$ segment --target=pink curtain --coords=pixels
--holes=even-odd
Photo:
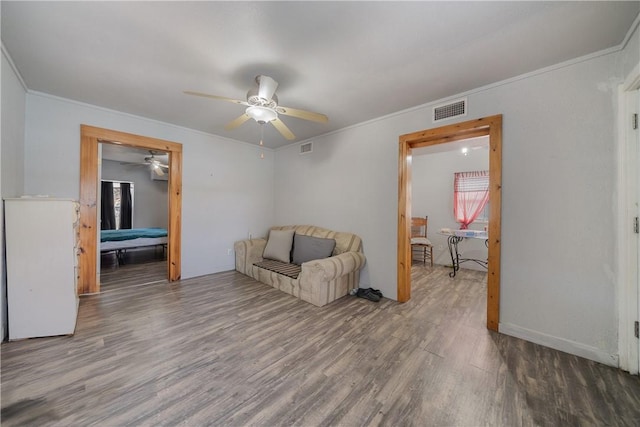
[[[454,214],[456,221],[461,224],[460,229],[467,229],[469,224],[473,223],[484,208],[489,199],[489,175],[488,171],[475,171],[473,172],[461,172],[455,173],[454,182]]]

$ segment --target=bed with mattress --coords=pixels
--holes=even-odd
[[[114,230],[101,230],[100,235],[100,249],[101,253],[112,252],[116,252],[119,263],[123,263],[125,253],[127,249],[141,248],[146,247],[160,246],[165,250],[167,243],[167,230],[162,228],[154,228],[142,228]]]

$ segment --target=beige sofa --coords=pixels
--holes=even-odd
[[[353,289],[358,289],[360,271],[366,260],[362,250],[362,241],[355,233],[337,232],[314,226],[304,225],[302,226],[290,226],[272,227],[271,230],[295,230],[296,234],[321,238],[334,239],[336,244],[331,257],[303,262],[299,267],[292,264],[291,267],[300,269],[297,278],[293,277],[253,265],[264,261],[263,254],[268,241],[264,238],[245,240],[234,243],[236,270],[259,281],[317,306],[323,306],[346,295]]]

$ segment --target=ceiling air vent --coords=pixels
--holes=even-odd
[[[300,150],[299,154],[307,154],[312,152],[312,142],[310,142],[300,145]]]
[[[466,116],[467,112],[466,103],[468,99],[464,98],[444,105],[437,106],[433,108],[433,122],[437,122],[442,120],[449,119],[455,117]]]

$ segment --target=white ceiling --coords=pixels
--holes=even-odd
[[[232,131],[224,131],[224,125],[244,112],[242,105],[185,95],[184,89],[243,99],[257,74],[269,75],[279,82],[277,93],[281,105],[328,114],[328,125],[282,116],[298,141],[443,98],[592,53],[620,46],[638,14],[640,2],[178,2],[2,2],[1,40],[29,89],[175,124],[250,143],[259,142],[259,125],[251,121]],[[273,148],[290,143],[269,125],[265,133],[265,145]]]

